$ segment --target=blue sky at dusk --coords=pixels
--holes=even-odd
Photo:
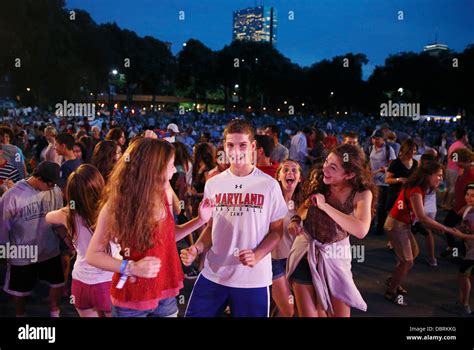
[[[294,62],[302,66],[308,66],[323,59],[351,52],[355,53],[359,52],[367,54],[370,63],[363,70],[366,79],[376,65],[381,65],[389,54],[405,51],[421,52],[425,44],[434,42],[437,33],[439,42],[447,44],[450,49],[461,51],[469,44],[474,43],[474,1],[470,0],[256,0],[67,0],[67,8],[79,8],[88,11],[97,23],[115,22],[122,28],[132,30],[141,36],[149,35],[161,40],[171,42],[173,54],[179,52],[184,42],[191,38],[198,39],[213,50],[218,50],[232,41],[232,11],[257,5],[274,6],[278,14],[277,43],[276,48]],[[185,11],[185,20],[180,22],[178,15],[181,10]],[[294,11],[295,18],[292,22],[288,17],[289,11]],[[403,11],[404,20],[398,21],[398,11]]]

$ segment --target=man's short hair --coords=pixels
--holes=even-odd
[[[244,120],[240,119],[234,119],[227,124],[224,130],[224,140],[225,140],[228,134],[236,134],[234,133],[246,134],[249,136],[249,140],[252,141],[255,139],[255,130],[253,126],[248,122]]]
[[[58,143],[60,144],[64,144],[68,150],[73,150],[73,148],[75,141],[74,137],[72,135],[65,133],[61,133],[63,134],[60,134],[55,138]]]
[[[256,145],[257,143],[257,149],[259,148],[263,148],[265,156],[270,157],[273,150],[275,146],[273,138],[267,135],[255,135]]]

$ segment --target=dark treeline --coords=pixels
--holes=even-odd
[[[344,111],[379,112],[379,104],[385,101],[419,103],[424,114],[430,109],[449,112],[464,110],[469,115],[474,109],[474,45],[470,45],[462,52],[445,51],[436,57],[425,53],[407,52],[389,56],[383,66],[377,66],[367,82],[362,79],[362,69],[369,59],[362,53],[343,53],[339,56],[315,63],[309,67],[301,67],[293,63],[268,43],[243,42],[235,41],[218,51],[211,50],[198,40],[190,39],[175,58],[166,42],[147,36],[141,38],[131,31],[119,28],[115,23],[97,25],[86,11],[66,9],[64,0],[3,0],[0,5],[0,80],[11,96],[20,96],[22,104],[50,105],[63,100],[84,100],[92,94],[107,93],[110,82],[118,92],[129,94],[170,95],[200,99],[206,98],[227,101],[227,105],[237,105],[242,108],[249,106],[259,109],[265,106],[270,111],[279,108],[284,112],[291,105],[298,112]],[[120,74],[116,76],[111,75],[111,69],[117,69]],[[234,92],[239,101],[233,103]],[[397,91],[403,87],[403,94]]]

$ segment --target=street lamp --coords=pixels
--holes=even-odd
[[[109,106],[110,118],[113,114],[113,102],[111,84],[111,79],[110,74],[114,76],[114,77],[117,76],[118,72],[117,69],[113,69],[110,73],[109,75],[108,94],[108,102]]]

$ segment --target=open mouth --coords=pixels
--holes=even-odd
[[[295,184],[295,179],[286,179],[287,184],[292,185],[294,182]]]

